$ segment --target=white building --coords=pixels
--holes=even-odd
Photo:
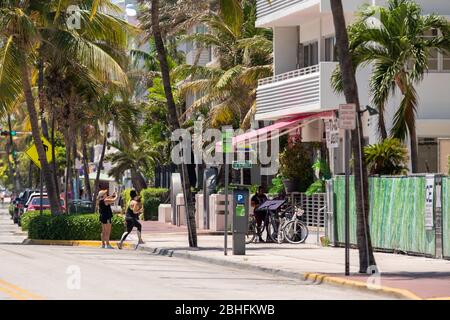
[[[260,80],[257,92],[257,109],[255,120],[275,121],[311,112],[316,113],[323,111],[338,109],[338,105],[345,102],[344,97],[335,95],[330,85],[330,77],[337,64],[334,49],[335,33],[329,0],[272,0],[270,5],[267,0],[257,0],[257,26],[272,28],[274,33],[274,77]],[[431,69],[417,89],[419,100],[419,107],[417,117],[417,130],[419,141],[419,172],[429,171],[434,172],[443,171],[441,163],[447,163],[439,160],[439,138],[450,138],[450,58],[439,54],[430,63]],[[450,2],[446,0],[415,0],[421,6],[425,14],[434,12],[444,16],[450,16]],[[355,13],[362,4],[386,5],[387,0],[344,0],[343,2],[347,25],[355,19]],[[318,120],[302,128],[303,141],[324,141],[324,121]],[[357,77],[361,106],[370,105],[368,83],[370,68],[358,72]],[[370,118],[366,111],[363,121],[364,134],[368,143],[376,143],[378,139],[376,116]],[[330,151],[330,156],[334,158],[331,165],[333,172],[338,173],[343,172],[343,148],[338,148]],[[388,131],[391,125],[393,112],[399,105],[400,96],[395,96],[390,99],[387,109],[387,121]]]

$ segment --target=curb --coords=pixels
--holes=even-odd
[[[22,244],[27,245],[45,245],[66,246],[70,246],[91,247],[98,247],[101,245],[101,241],[74,240],[43,240],[25,239],[22,243]],[[136,246],[129,243],[125,243],[124,242],[123,247],[124,248],[134,249],[135,247]],[[115,245],[117,246],[118,241],[110,241],[111,245]]]
[[[308,272],[301,274],[295,272],[291,272],[278,269],[267,268],[253,265],[249,265],[232,261],[225,261],[221,259],[206,257],[202,257],[197,255],[193,255],[187,252],[179,252],[169,249],[165,249],[145,247],[141,247],[140,250],[149,252],[155,254],[188,259],[210,263],[218,265],[234,267],[250,270],[258,270],[263,272],[295,279],[302,275],[302,281],[310,281],[316,284],[326,283],[330,285],[345,287],[382,295],[393,296],[397,298],[412,300],[424,300],[410,291],[405,289],[401,289],[382,286],[375,286],[372,288],[367,283],[359,281],[346,279],[315,273],[308,273]],[[437,298],[441,300],[446,298]]]
[[[374,293],[380,293],[397,297],[397,298],[413,300],[424,300],[410,291],[405,289],[391,288],[391,287],[375,285],[371,286],[365,282],[353,280],[346,279],[338,277],[330,276],[314,273],[304,273],[304,279],[307,280],[313,281],[317,283],[326,283],[331,285],[348,287],[361,290],[368,291]]]

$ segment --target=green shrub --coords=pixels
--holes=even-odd
[[[31,220],[40,215],[40,211],[27,211],[20,217],[21,225],[21,227],[23,231],[27,231],[29,228],[29,224]],[[48,215],[47,216],[51,215],[51,213],[49,210],[45,210],[41,213],[44,215]]]
[[[290,142],[284,151],[280,153],[280,174],[286,179],[290,179],[295,185],[298,192],[305,192],[308,187],[314,182],[314,175],[312,167],[312,158],[313,150],[311,144],[303,143],[299,137],[294,137]]]
[[[406,148],[399,139],[389,138],[377,144],[371,145],[364,148],[365,159],[370,175],[403,175],[407,173],[408,152]]]
[[[168,199],[169,194],[169,190],[164,188],[145,188],[147,189],[143,189],[140,194],[143,199],[144,200],[150,198],[158,198],[162,204],[163,203]]]
[[[100,240],[101,226],[98,214],[66,215],[53,216],[45,214],[32,217],[28,223],[29,237],[31,239],[56,240]],[[122,216],[114,215],[112,221],[112,225],[111,240],[119,240],[125,229],[124,223],[124,219]]]
[[[168,199],[169,191],[168,189],[160,188],[148,188],[142,190],[140,194],[141,195],[144,207],[144,212],[143,217],[145,221],[152,220],[158,220],[158,208],[160,204],[165,202]]]

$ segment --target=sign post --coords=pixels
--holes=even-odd
[[[345,175],[345,275],[349,277],[350,273],[350,224],[349,222],[350,218],[349,209],[350,174],[349,170],[350,154],[350,131],[356,129],[356,105],[354,104],[339,105],[339,128],[345,130]]]
[[[224,155],[225,177],[225,210],[224,225],[225,223],[224,230],[224,255],[227,255],[228,223],[228,217],[229,209],[228,211],[229,203],[228,199],[229,193],[229,171],[228,156],[232,151],[232,144],[233,132],[231,127],[223,127],[224,131],[222,133],[222,147]]]

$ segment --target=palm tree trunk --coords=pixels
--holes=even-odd
[[[379,132],[383,141],[388,137],[385,121],[384,112],[385,111],[380,109],[382,108],[378,108],[379,112],[378,117],[378,126]]]
[[[416,127],[413,119],[413,123],[408,123],[408,127],[410,136],[410,140],[411,158],[411,169],[412,173],[418,173],[418,145]]]
[[[43,135],[48,139],[49,138],[48,131],[48,127],[47,122],[45,118],[46,96],[44,90],[44,66],[42,58],[39,58],[38,63],[38,92],[39,104],[40,114],[39,114],[41,122],[42,130]]]
[[[107,142],[107,130],[105,130],[105,134],[103,144],[101,156],[99,160],[99,163],[94,184],[93,204],[93,209],[94,213],[96,211],[96,207],[97,201],[96,201],[99,190],[99,186],[101,170],[102,168],[106,150]],[[106,124],[105,127],[106,129]]]
[[[356,208],[357,220],[357,242],[359,250],[359,261],[360,263],[359,272],[366,273],[369,266],[375,266],[376,264],[371,243],[370,230],[368,220],[369,207],[368,186],[368,179],[364,156],[362,149],[364,145],[364,138],[361,123],[360,103],[359,102],[358,91],[354,68],[349,50],[349,43],[344,13],[341,0],[331,0],[331,6],[336,34],[336,40],[340,65],[342,72],[344,87],[344,92],[347,103],[352,103],[356,104],[357,118],[359,124],[356,130],[353,130],[351,135],[352,139],[352,148],[354,156]]]
[[[81,136],[82,141],[81,142],[83,146],[82,148],[83,158],[84,183],[85,185],[84,192],[87,196],[88,201],[92,201],[92,194],[89,177],[88,153],[87,147],[87,143],[85,139],[85,136],[82,131]]]
[[[68,195],[70,187],[71,179],[71,168],[72,170],[71,161],[71,146],[69,141],[70,141],[68,136],[67,129],[64,135],[64,136],[64,137],[66,149],[66,162],[65,183],[65,192],[64,194],[67,212],[69,214],[70,214],[69,195]]]
[[[169,123],[172,130],[179,129],[180,125],[179,124],[176,106],[173,96],[170,78],[170,72],[167,60],[167,54],[160,30],[159,11],[159,0],[151,0],[151,8],[152,30],[159,61],[163,82],[164,89],[169,113],[168,118]],[[195,216],[195,212],[188,173],[187,166],[184,162],[179,167],[182,176],[183,192],[185,203],[188,232],[189,247],[197,247],[197,240]]]
[[[60,193],[59,188],[59,175],[56,162],[55,140],[55,124],[56,120],[54,115],[52,115],[51,130],[51,136],[52,152],[52,156],[53,160],[52,165],[52,171],[55,183],[56,192],[59,196]]]
[[[147,184],[144,178],[141,173],[134,169],[131,169],[131,178],[133,186],[138,193],[140,193],[143,189],[147,188]]]
[[[50,204],[50,208],[53,215],[57,215],[60,214],[60,202],[56,193],[54,182],[49,165],[47,161],[46,154],[41,138],[41,133],[40,133],[38,117],[35,106],[30,83],[29,76],[28,67],[26,63],[22,63],[20,67],[21,71],[22,82],[27,108],[29,115],[32,132],[32,134],[37,150],[43,173],[44,182],[46,186]]]

